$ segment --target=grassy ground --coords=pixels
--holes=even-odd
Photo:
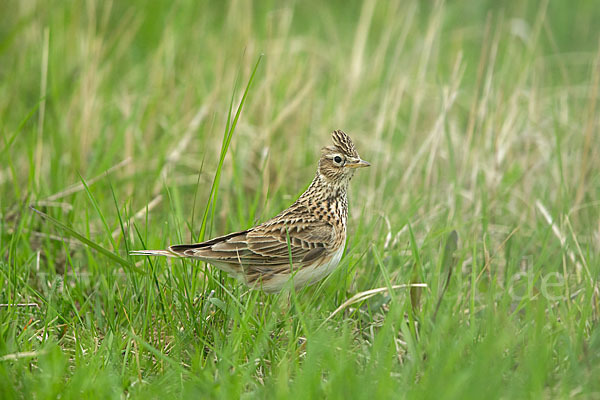
[[[168,396],[300,398],[600,398],[600,305],[598,281],[600,269],[599,7],[592,1],[374,2],[249,2],[143,1],[8,1],[0,3],[0,398],[161,397]],[[339,269],[323,282],[294,294],[268,295],[249,291],[232,279],[199,263],[128,257],[128,249],[155,248],[246,228],[286,207],[312,180],[320,147],[329,143],[332,129],[348,131],[371,168],[359,172],[351,184],[348,244]],[[426,283],[426,289],[391,288],[407,283]],[[259,61],[244,103],[241,98]],[[29,205],[52,217],[43,220]],[[367,299],[364,291],[382,289]]]

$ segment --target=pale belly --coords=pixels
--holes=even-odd
[[[309,266],[304,266],[294,273],[293,278],[289,276],[276,276],[262,283],[261,287],[264,292],[271,293],[279,291],[287,284],[289,279],[293,279],[295,289],[297,289],[316,283],[327,276],[335,270],[341,259],[345,248],[342,245],[339,250],[332,254],[330,258],[324,261],[320,264],[316,264]]]

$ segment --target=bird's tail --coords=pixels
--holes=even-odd
[[[130,251],[129,255],[140,256],[152,256],[152,255],[156,256],[177,257],[179,257],[179,255],[175,253],[168,250],[137,250],[133,251]]]

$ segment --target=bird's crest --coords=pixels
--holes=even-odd
[[[332,134],[332,138],[334,146],[345,155],[353,157],[359,157],[359,156],[351,139],[346,133],[341,130],[335,130]]]

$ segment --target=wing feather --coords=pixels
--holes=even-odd
[[[171,252],[183,256],[197,258],[209,262],[249,265],[256,267],[262,266],[271,268],[277,266],[288,266],[290,261],[290,252],[293,264],[299,264],[313,260],[324,252],[334,233],[334,227],[325,221],[317,220],[304,221],[301,225],[294,221],[293,229],[288,228],[289,224],[281,220],[272,221],[246,231],[237,232],[200,243],[188,245],[176,245],[169,248]]]

